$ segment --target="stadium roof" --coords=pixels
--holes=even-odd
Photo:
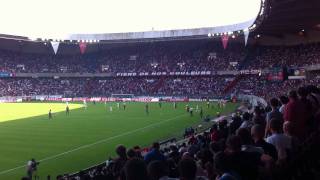
[[[282,36],[280,35],[291,33],[297,33],[300,31],[306,31],[313,30],[320,31],[320,0],[268,0],[268,4],[271,8],[269,10],[267,19],[266,17],[261,25],[256,31],[256,33],[267,35]]]

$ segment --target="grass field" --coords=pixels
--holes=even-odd
[[[109,156],[113,156],[115,147],[119,144],[123,144],[129,147],[135,145],[146,146],[150,145],[153,141],[162,140],[175,136],[180,136],[185,128],[192,125],[205,124],[200,119],[199,113],[195,112],[193,118],[184,110],[186,103],[178,103],[177,109],[174,109],[172,103],[163,103],[161,110],[157,103],[149,103],[149,116],[145,112],[145,103],[127,103],[127,110],[117,108],[115,103],[102,104],[98,103],[96,105],[89,103],[87,109],[83,108],[82,104],[68,104],[71,110],[69,116],[66,115],[65,110],[66,105],[63,103],[10,103],[6,104],[0,104],[0,179],[13,180],[19,179],[26,174],[25,164],[29,159],[34,158],[41,161],[38,171],[38,174],[42,180],[49,174],[54,178],[58,174],[75,172],[106,160]],[[192,108],[197,105],[202,106],[204,110],[204,115],[215,115],[217,111],[227,113],[235,110],[237,104],[228,104],[225,109],[218,109],[216,105],[212,108],[207,109],[205,103],[199,102],[188,103]],[[51,108],[53,112],[53,119],[48,120],[48,111]],[[113,111],[109,112],[109,106],[113,106]]]

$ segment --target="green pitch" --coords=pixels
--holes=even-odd
[[[70,115],[66,116],[65,109],[66,105],[63,103],[9,103],[7,104],[0,104],[0,179],[13,180],[19,179],[26,174],[26,164],[29,159],[34,158],[41,162],[38,170],[38,174],[41,179],[45,179],[48,174],[53,178],[59,174],[75,172],[80,170],[102,162],[115,154],[114,149],[119,144],[123,144],[130,148],[135,145],[146,146],[150,145],[154,141],[158,141],[177,136],[181,136],[183,131],[187,127],[205,123],[200,120],[200,116],[198,112],[194,112],[193,118],[185,110],[186,103],[177,103],[177,109],[173,109],[173,103],[162,103],[162,108],[159,107],[158,103],[149,103],[149,116],[145,111],[145,103],[127,103],[127,107],[124,111],[121,105],[119,110],[116,103],[109,103],[105,104],[101,103],[93,104],[89,102],[86,110],[82,104],[73,104],[69,103],[70,111]],[[188,103],[191,107],[202,106],[204,111],[204,115],[215,115],[217,111],[224,113],[228,113],[235,110],[237,104],[227,104],[226,108],[222,109],[218,108],[215,103],[214,108],[207,108],[205,103],[200,102],[198,103]],[[53,111],[53,119],[49,120],[48,115],[49,108]],[[112,105],[112,112],[109,110]]]

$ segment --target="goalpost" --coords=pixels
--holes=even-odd
[[[114,98],[134,98],[134,94],[111,94],[111,97]]]

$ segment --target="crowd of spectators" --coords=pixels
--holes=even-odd
[[[231,43],[226,50],[223,50],[220,43],[203,41],[196,41],[191,43],[176,42],[172,43],[138,44],[135,46],[125,46],[108,49],[104,51],[82,55],[65,55],[31,54],[19,53],[7,51],[0,51],[0,71],[15,73],[99,73],[103,72],[108,73],[141,72],[166,72],[183,71],[181,72],[200,71],[237,70],[246,59],[247,53],[251,53],[256,54],[244,68],[249,69],[263,69],[267,68],[288,66],[301,67],[307,65],[320,64],[320,44],[312,44],[289,47],[279,47],[257,46],[247,51],[241,44]]]
[[[65,97],[108,97],[114,94],[133,94],[137,96],[173,96],[195,98],[209,97],[212,98],[228,98],[230,94],[228,93],[224,93],[225,88],[230,84],[234,77],[230,76],[190,76],[188,77],[129,77],[107,78],[63,78],[59,79],[45,78],[12,78],[0,79],[0,96],[23,96],[46,95],[61,95]],[[246,75],[239,79],[235,86],[229,92],[233,94],[242,94],[255,95],[266,99],[267,100],[273,97],[278,97],[289,91],[291,89],[300,86],[320,83],[320,79],[310,79],[312,80],[301,79],[281,81],[271,81],[262,76],[254,75]]]
[[[268,80],[265,76],[252,75],[250,76],[243,76],[236,85],[233,89],[235,93],[255,95],[264,98],[267,100],[272,98],[273,97],[278,97],[286,93],[291,89],[301,86],[306,86],[312,84],[318,84],[320,83],[320,79],[315,78],[313,79],[294,79],[283,81],[272,81]]]
[[[264,46],[257,46],[254,52],[258,55],[253,60],[248,63],[247,69],[262,69],[276,67],[285,67],[283,66],[291,67],[289,66],[296,67],[302,67],[307,65],[320,64],[320,43],[310,44],[294,46],[290,47],[286,46],[280,47],[282,46],[270,46],[272,47]]]
[[[153,78],[134,78],[124,77],[100,79],[82,78],[64,78],[60,79],[44,78],[14,78],[0,79],[0,96],[21,96],[44,95],[62,95],[66,97],[94,97],[109,96],[113,94],[130,94],[147,96],[149,95],[170,96],[193,97],[199,97],[218,96],[226,84],[225,77],[218,76],[216,77],[186,77],[176,78],[172,77],[162,78],[157,77]]]
[[[12,73],[95,73],[104,72],[108,73],[139,72],[148,72],[197,71],[208,71],[234,69],[238,68],[235,64],[231,66],[230,62],[234,62],[241,63],[245,56],[245,51],[243,45],[239,44],[231,44],[227,50],[223,50],[220,43],[214,43],[210,41],[196,41],[189,43],[178,42],[166,43],[144,44],[137,44],[134,46],[127,46],[117,47],[98,52],[81,55],[71,55],[29,54],[6,51],[0,51],[0,71],[6,71]]]
[[[320,90],[314,86],[304,86],[291,91],[285,96],[272,98],[267,108],[255,107],[249,110],[235,112],[230,119],[222,118],[213,125],[210,130],[199,134],[189,133],[184,141],[166,146],[161,148],[157,142],[147,149],[142,149],[137,146],[129,149],[120,144],[116,149],[117,156],[98,166],[72,175],[62,175],[57,177],[58,180],[72,180],[76,179],[85,180],[115,179],[128,180],[211,180],[238,180],[243,179],[247,180],[292,179],[317,179],[320,165],[319,148]]]

